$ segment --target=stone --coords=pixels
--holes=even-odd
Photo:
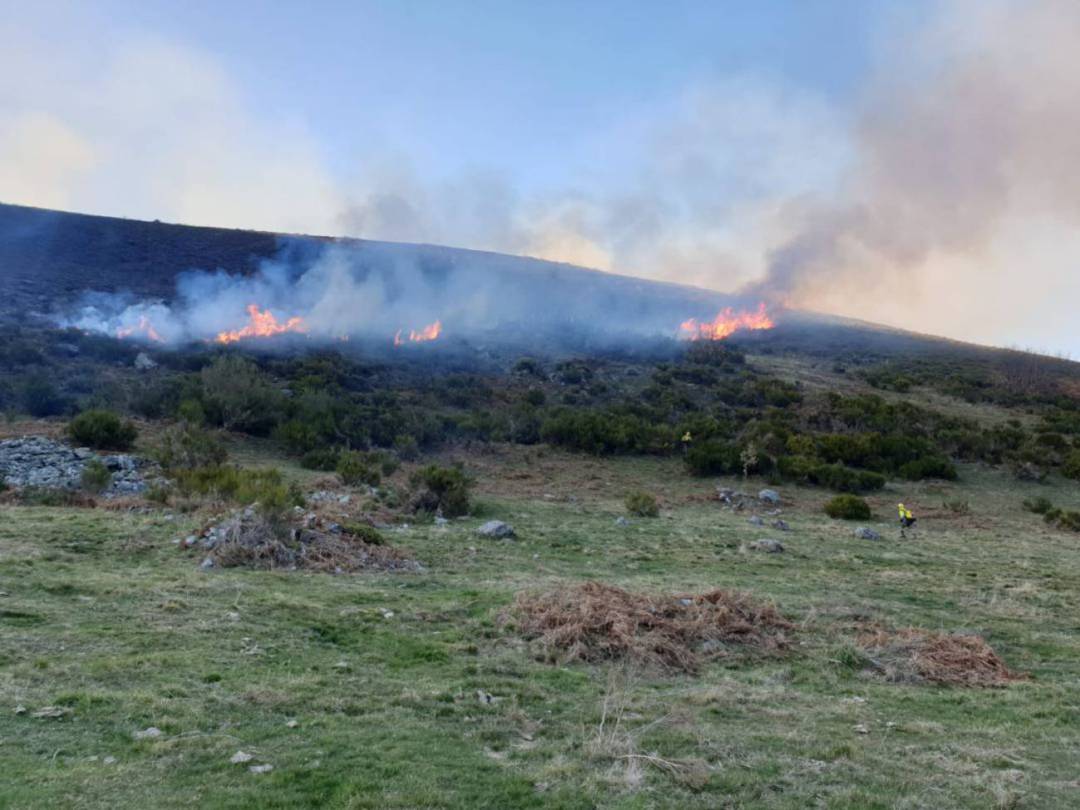
[[[62,443],[42,436],[31,436],[0,441],[0,479],[12,487],[36,487],[74,490],[80,486],[84,467],[92,460],[99,460],[113,473],[111,482],[102,494],[106,498],[146,491],[147,485],[139,470],[142,462],[133,456],[122,454],[99,456],[88,448],[73,449]]]
[[[286,726],[291,729],[296,729],[299,725],[298,720],[293,719],[286,722]]]
[[[450,522],[449,520],[441,516],[437,515],[434,519],[434,524],[438,526],[447,526]]]
[[[255,765],[249,766],[248,771],[254,774],[260,774],[267,773],[273,770],[273,765],[267,764],[263,764],[259,765]]]
[[[46,706],[33,712],[31,717],[41,719],[59,719],[71,713],[71,709],[66,707],[50,706]]]
[[[141,731],[137,731],[133,733],[133,738],[137,740],[146,739],[153,739],[162,736],[163,732],[156,727],[151,726]]]
[[[859,527],[854,530],[854,536],[860,539],[871,540],[881,540],[881,535],[876,531],[867,527]]]
[[[243,764],[249,762],[253,759],[253,755],[242,750],[238,750],[230,759],[230,764]]]
[[[615,525],[621,527],[626,527],[632,524],[625,516],[619,516],[615,521]]]
[[[497,539],[512,538],[516,536],[513,527],[504,522],[496,520],[492,520],[485,523],[478,528],[477,532],[480,536]]]
[[[748,519],[748,523],[754,526],[764,526],[764,520],[757,515],[753,515]]]
[[[116,763],[116,757],[112,756],[107,756],[102,759],[103,764],[107,765],[111,765]]]
[[[762,489],[758,494],[758,500],[764,503],[775,504],[779,504],[781,499],[779,493],[772,489]]]
[[[760,539],[750,544],[750,549],[756,551],[761,551],[767,553],[782,553],[785,547],[778,541],[771,539]]]
[[[17,715],[22,715],[27,713],[26,707],[20,704],[15,707],[14,712]]]
[[[781,519],[777,519],[770,525],[775,529],[781,531],[789,531],[790,527],[787,522]]]
[[[205,571],[213,569],[215,564],[212,558],[206,557],[200,564],[199,569]]]

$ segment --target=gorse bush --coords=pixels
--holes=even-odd
[[[221,440],[211,432],[190,423],[184,423],[166,430],[156,454],[157,461],[167,470],[188,469],[200,467],[211,467],[223,464],[227,458],[227,451]]]
[[[284,397],[268,377],[251,361],[241,356],[229,355],[220,357],[201,371],[200,377],[203,395],[202,403],[209,421],[226,429],[257,435],[267,435],[280,420],[284,411]]]
[[[84,491],[94,494],[99,494],[110,486],[112,479],[112,474],[106,465],[98,459],[90,459],[83,467],[80,478],[80,486]]]
[[[178,490],[186,496],[197,495],[208,496],[244,505],[258,504],[261,512],[270,517],[280,515],[289,507],[303,505],[303,498],[298,489],[287,484],[278,469],[254,470],[225,465],[176,470],[174,475]]]
[[[1040,496],[1032,499],[1027,499],[1023,501],[1023,507],[1028,511],[1038,514],[1045,514],[1053,509],[1053,504],[1049,499],[1043,496]]]
[[[716,439],[712,439],[696,443],[687,450],[683,460],[690,473],[696,476],[702,476],[733,475],[741,472],[743,463],[739,446],[735,444]]]
[[[339,454],[335,469],[343,484],[347,486],[358,486],[362,484],[374,487],[381,483],[381,474],[368,454],[355,451],[344,451]]]
[[[1080,450],[1072,450],[1066,457],[1063,462],[1061,469],[1061,473],[1066,477],[1075,480],[1080,480]]]
[[[870,518],[872,514],[869,504],[863,499],[851,494],[842,494],[836,496],[825,504],[824,511],[830,517],[835,519],[856,520],[865,520]]]
[[[435,465],[430,465],[414,472],[410,479],[410,484],[417,491],[412,503],[413,511],[433,513],[441,512],[443,516],[449,518],[467,514],[470,507],[469,493],[471,482],[462,469],[455,467],[448,468]]]
[[[644,491],[635,491],[627,495],[624,502],[625,506],[629,513],[638,517],[649,518],[653,518],[659,516],[659,508],[656,497]]]
[[[67,435],[76,444],[97,449],[129,450],[137,436],[137,428],[129,421],[123,420],[111,411],[94,409],[80,413],[67,425]]]

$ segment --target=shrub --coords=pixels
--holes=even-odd
[[[286,484],[278,469],[253,470],[224,465],[177,470],[174,475],[179,491],[186,495],[200,495],[216,497],[244,505],[258,504],[261,512],[268,517],[277,517],[287,508],[303,504],[303,498],[295,487]]]
[[[1025,499],[1022,506],[1028,511],[1038,514],[1044,515],[1053,509],[1053,504],[1049,499],[1043,496],[1040,496],[1033,499]]]
[[[825,504],[824,510],[827,515],[835,519],[856,520],[865,520],[870,518],[872,513],[869,504],[863,499],[851,494],[842,494],[836,496]]]
[[[1044,520],[1048,523],[1064,529],[1080,532],[1080,511],[1065,510],[1058,508],[1050,508],[1044,515]]]
[[[341,455],[341,450],[338,448],[317,448],[304,453],[300,460],[301,466],[306,469],[325,471],[336,471]]]
[[[112,474],[106,465],[98,459],[91,459],[84,466],[80,478],[80,486],[85,491],[97,495],[107,489],[112,480]]]
[[[97,449],[126,450],[131,447],[137,435],[136,427],[129,421],[121,420],[119,416],[109,411],[96,409],[86,411],[76,416],[67,426],[67,433],[71,440],[81,446],[88,446]]]
[[[172,427],[164,433],[162,443],[156,454],[157,460],[167,470],[215,466],[221,465],[227,459],[227,450],[218,437],[206,430],[189,423]]]
[[[373,465],[371,460],[367,454],[354,451],[346,451],[340,453],[336,467],[336,471],[343,484],[347,486],[356,486],[363,484],[370,486],[378,486],[381,481],[381,474]]]
[[[1076,480],[1080,480],[1080,450],[1074,450],[1066,456],[1061,468],[1061,472],[1065,477]]]
[[[413,502],[413,511],[441,512],[443,516],[449,518],[467,514],[469,510],[469,491],[471,482],[462,470],[456,467],[448,468],[435,465],[429,465],[415,472],[410,479],[411,486],[419,490]]]
[[[624,502],[628,512],[638,517],[649,518],[657,517],[659,514],[659,507],[656,498],[652,495],[643,491],[635,491],[627,495]]]
[[[741,452],[739,447],[735,444],[716,439],[711,439],[691,446],[684,456],[684,461],[691,474],[698,476],[725,475],[732,475],[741,472],[742,468]]]
[[[543,441],[596,455],[603,455],[619,453],[669,453],[675,443],[672,429],[633,413],[611,410],[600,411],[564,409],[549,416],[541,426],[540,437]]]
[[[399,458],[405,461],[414,461],[420,456],[418,443],[415,437],[405,434],[399,434],[394,438],[393,447]]]
[[[51,382],[41,377],[35,377],[28,380],[23,387],[23,403],[27,412],[34,417],[45,417],[59,415],[67,410],[68,403]]]
[[[257,435],[266,435],[278,421],[283,408],[283,396],[253,362],[242,357],[229,355],[217,358],[213,363],[203,369],[200,375],[203,389],[203,402],[208,419],[228,430],[235,430]]]
[[[901,476],[908,480],[920,480],[930,478],[949,480],[956,480],[958,476],[955,466],[946,458],[939,456],[929,456],[910,461],[902,465],[898,471]]]
[[[346,534],[350,535],[369,545],[376,545],[380,546],[386,544],[385,538],[377,529],[370,525],[365,523],[347,523],[342,526],[342,531]]]

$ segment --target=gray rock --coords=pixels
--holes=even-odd
[[[139,471],[140,461],[131,455],[117,454],[100,457],[88,448],[73,449],[62,443],[45,437],[37,436],[0,441],[0,478],[12,487],[36,487],[56,489],[75,489],[80,486],[83,470],[91,460],[99,460],[113,473],[111,483],[102,494],[107,498],[125,494],[135,494],[145,491],[147,484]]]
[[[444,526],[449,524],[450,522],[449,520],[437,514],[434,519],[434,524],[438,526]]]
[[[789,531],[790,527],[787,522],[781,519],[777,519],[770,525],[775,529],[781,531]]]
[[[760,517],[756,515],[752,515],[748,520],[749,523],[754,526],[759,526],[759,527],[764,525],[764,520]]]
[[[859,527],[854,530],[854,536],[860,539],[871,540],[881,540],[881,535],[876,531],[867,527]]]
[[[621,527],[626,527],[631,525],[631,522],[624,516],[619,516],[615,521],[615,525]]]
[[[159,737],[162,735],[162,730],[152,726],[140,731],[133,732],[133,736],[135,740],[147,739],[151,739]]]
[[[210,570],[214,568],[215,563],[211,558],[207,557],[202,562],[199,566],[200,570]]]
[[[158,365],[149,355],[144,352],[139,352],[134,361],[134,367],[139,370],[149,370],[157,367]]]
[[[513,527],[504,522],[496,520],[492,520],[485,523],[478,528],[477,532],[480,536],[497,539],[511,538],[516,536]]]
[[[750,544],[749,548],[755,551],[759,551],[769,553],[782,553],[785,547],[778,541],[771,539],[760,539]]]
[[[781,499],[779,493],[772,489],[762,489],[758,494],[758,500],[764,503],[775,504],[779,504]]]

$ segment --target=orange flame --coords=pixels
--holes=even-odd
[[[723,310],[710,322],[701,323],[692,318],[680,324],[680,337],[689,340],[722,340],[740,330],[764,330],[773,328],[775,323],[767,311],[766,305],[763,301],[755,311],[733,311],[730,307]]]
[[[137,333],[152,341],[156,342],[165,343],[164,339],[160,335],[154,328],[147,316],[141,315],[136,326],[128,327],[121,327],[116,330],[117,337],[121,339],[127,338]]]
[[[411,342],[425,342],[432,341],[438,338],[442,329],[441,321],[438,320],[433,323],[425,327],[421,331],[410,330],[407,340]],[[406,341],[402,336],[403,330],[398,330],[394,337],[394,346],[400,346]]]
[[[216,337],[216,341],[223,344],[230,344],[249,337],[267,337],[288,332],[305,333],[307,328],[301,317],[295,316],[290,318],[283,323],[279,323],[270,310],[260,311],[256,304],[249,304],[247,307],[250,323],[238,330],[219,332]]]

